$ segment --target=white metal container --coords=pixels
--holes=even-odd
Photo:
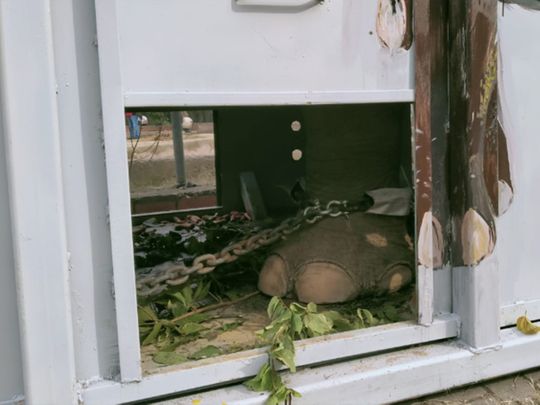
[[[328,0],[324,2],[267,0],[277,7],[259,7],[260,0],[162,0],[28,1],[0,2],[0,404],[12,404],[24,397],[27,404],[114,404],[192,391],[253,376],[267,358],[261,349],[165,369],[161,374],[141,374],[132,250],[128,176],[123,118],[124,107],[151,106],[211,106],[325,103],[413,102],[412,51],[393,54],[381,48],[374,34],[376,1]],[[423,323],[407,322],[299,342],[297,363],[304,366],[333,361],[332,365],[304,369],[286,380],[304,395],[297,404],[379,403],[396,401],[540,365],[540,336],[522,336],[512,327],[499,332],[499,327],[511,325],[526,310],[531,318],[540,319],[540,273],[534,270],[540,258],[536,243],[539,172],[537,155],[538,111],[540,48],[528,46],[531,37],[540,36],[540,15],[516,7],[507,9],[500,21],[502,115],[515,172],[515,201],[499,222],[499,241],[494,255],[478,267],[439,270],[419,269],[419,278],[428,293],[419,305],[429,313]],[[236,386],[178,399],[179,404],[195,403],[262,404],[265,398]],[[475,332],[496,343],[484,348],[457,344],[461,324],[476,319]],[[363,360],[342,360],[362,354]]]

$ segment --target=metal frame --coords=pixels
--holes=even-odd
[[[8,177],[17,292],[25,395],[27,403],[76,403],[76,383],[69,283],[69,255],[67,251],[58,119],[51,19],[49,12],[51,3],[47,0],[0,3],[0,75],[2,119]]]
[[[74,14],[79,13],[71,0],[23,0],[15,2],[0,2],[0,103],[8,179],[26,401],[30,403],[118,403],[183,392],[253,376],[266,357],[262,349],[165,369],[163,373],[142,376],[140,366],[127,170],[122,106],[130,102],[122,94],[116,24],[117,10],[115,1],[96,0],[105,157],[114,279],[115,308],[111,303],[93,308],[95,312],[108,310],[116,322],[105,350],[96,333],[102,326],[90,308],[86,314],[78,306],[104,298],[109,280],[92,286],[92,278],[108,276],[108,272],[93,265],[81,246],[91,239],[92,207],[79,188],[91,194],[91,185],[77,183],[84,175],[84,157],[96,161],[101,155],[79,143],[85,132],[79,128],[88,109],[78,105],[80,88],[91,88],[98,78],[81,79],[76,41],[62,42],[60,38],[75,37],[75,24],[60,11],[62,7]],[[364,403],[399,400],[540,365],[540,338],[518,335],[514,328],[500,331],[498,327],[512,324],[516,315],[527,309],[531,318],[540,318],[540,299],[498,307],[498,267],[495,261],[485,261],[480,266],[432,271],[434,287],[427,300],[432,302],[433,322],[428,328],[408,322],[297,342],[299,366],[306,366],[460,336],[470,346],[464,347],[451,343],[433,344],[301,371],[287,380],[305,396],[298,403],[346,402],[346,398],[365,398]],[[205,394],[204,399],[218,398],[229,403],[255,404],[264,401],[265,397],[234,387]],[[441,290],[453,279],[454,306],[460,317],[436,315],[450,309],[450,297]],[[115,366],[101,363],[103,356],[119,358],[120,381],[102,369]],[[94,86],[95,105],[99,104],[98,86]],[[179,400],[188,403],[199,396]],[[114,350],[118,338],[118,353],[108,354]],[[69,138],[75,130],[79,137]]]
[[[257,98],[246,99],[244,94],[226,98],[186,99],[184,95],[168,94],[166,98],[146,93],[135,100],[132,94],[123,94],[120,70],[119,45],[117,26],[117,1],[96,0],[96,6],[102,97],[104,141],[106,160],[114,279],[121,380],[123,384],[108,383],[90,388],[92,392],[105,393],[100,399],[114,396],[115,392],[132,392],[130,401],[154,395],[173,393],[252,376],[256,373],[265,356],[260,352],[227,356],[196,366],[177,367],[172,371],[149,377],[142,377],[140,366],[140,353],[137,326],[129,202],[129,184],[125,148],[123,106],[168,106],[208,104],[214,105],[242,103],[257,104]],[[319,342],[307,341],[299,346],[307,345],[309,355],[304,358],[299,354],[299,363],[304,365],[333,360],[339,357],[355,356],[406,345],[453,337],[457,335],[455,320],[438,320],[432,324],[430,318],[429,327],[415,326],[401,323],[393,325],[389,334],[382,333],[375,328],[364,333],[340,334],[323,339]],[[388,92],[382,91],[361,95],[357,92],[321,94],[321,102],[360,102],[389,101],[388,96],[398,97],[400,101],[412,101],[413,91]],[[298,103],[305,103],[307,97],[317,102],[317,94],[307,93],[298,94]],[[284,93],[276,93],[276,104],[283,97]],[[142,381],[137,385],[125,384],[132,381]],[[332,342],[340,348],[335,349]]]
[[[526,336],[513,329],[502,330],[499,350],[491,350],[478,353],[469,350],[465,346],[450,342],[428,345],[322,367],[304,370],[292,375],[286,375],[285,382],[302,394],[302,398],[295,398],[294,403],[299,405],[328,404],[332,403],[350,405],[361,403],[366,405],[396,402],[450,389],[459,386],[477,382],[536,367],[540,364],[540,335]],[[268,396],[254,394],[241,385],[159,402],[163,405],[189,405],[195,403],[202,405],[212,405],[224,402],[230,405],[263,405]]]
[[[136,381],[141,380],[140,355],[140,348],[138,332],[137,305],[131,225],[131,213],[129,187],[128,162],[125,156],[127,145],[125,136],[124,113],[120,72],[119,47],[117,28],[117,1],[96,0],[96,9],[102,106],[105,155],[106,159],[108,195],[109,201],[109,220],[111,236],[114,282],[114,290],[120,366],[120,374],[123,382]]]
[[[414,102],[414,90],[382,90],[376,91],[306,92],[245,93],[146,93],[135,93],[127,92],[124,96],[125,107],[148,107],[211,106],[215,107],[224,106],[243,106],[247,105],[254,106],[283,105],[283,100],[287,99],[287,104],[296,105],[309,104],[336,104],[359,103]]]
[[[266,349],[252,350],[174,367],[164,368],[162,372],[144,377],[141,382],[136,384],[100,383],[91,386],[82,393],[85,404],[113,404],[133,401],[145,398],[169,395],[199,389],[220,383],[233,382],[254,376],[267,360]],[[459,323],[455,316],[445,316],[435,320],[430,327],[425,327],[412,322],[404,322],[305,340],[296,342],[296,362],[299,367],[327,362],[417,344],[431,342],[457,336]]]

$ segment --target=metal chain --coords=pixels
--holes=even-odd
[[[219,252],[212,254],[204,254],[195,258],[190,266],[186,266],[183,262],[166,262],[154,267],[147,273],[138,277],[137,284],[137,295],[144,298],[158,295],[171,286],[176,286],[184,284],[192,274],[202,275],[210,272],[220,265],[233,262],[240,257],[248,254],[262,247],[271,245],[284,238],[288,235],[296,231],[303,225],[311,225],[327,217],[339,217],[353,212],[364,211],[370,207],[370,202],[365,199],[355,204],[344,201],[333,200],[322,206],[318,201],[302,210],[295,216],[282,221],[277,227],[263,230],[243,240],[230,244]]]

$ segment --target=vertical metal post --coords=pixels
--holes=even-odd
[[[5,142],[5,160],[8,176],[8,189],[13,245],[25,395],[25,404],[78,404],[75,388],[76,380],[69,282],[69,254],[66,241],[66,232],[57,103],[57,84],[55,73],[51,18],[51,2],[47,0],[36,1],[0,2],[0,113],[2,117],[2,132]],[[4,344],[4,329],[17,326],[2,323],[0,335]],[[2,257],[2,272],[9,263]]]
[[[185,166],[184,157],[183,138],[182,117],[180,111],[175,111],[171,113],[172,134],[175,162],[175,166],[177,181],[177,186],[181,187],[186,184]]]
[[[138,328],[136,286],[131,228],[131,212],[129,186],[128,163],[126,156],[126,148],[123,97],[120,63],[119,35],[117,30],[118,12],[118,2],[107,0],[95,0],[100,76],[103,119],[103,126],[109,207],[109,223],[111,239],[114,289],[116,312],[120,373],[122,383],[138,381],[142,378],[140,363],[140,346]]]

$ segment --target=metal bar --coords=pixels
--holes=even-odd
[[[495,257],[490,257],[476,266],[468,267],[453,267],[453,312],[457,314],[461,320],[460,338],[474,350],[481,350],[499,345],[500,335],[500,312],[498,263]]]
[[[99,79],[97,50],[94,45],[95,37],[95,12],[93,4],[85,3],[74,4],[73,0],[58,0],[51,3],[51,9],[58,105],[67,238],[67,246],[70,253],[70,281],[73,317],[74,344],[77,380],[91,379],[98,375],[109,376],[118,374],[117,341],[115,326],[114,300],[110,286],[112,276],[112,265],[109,229],[103,218],[107,215],[107,194],[105,178],[104,153],[98,130],[101,126]]]
[[[32,404],[77,404],[75,392],[75,371],[71,311],[68,278],[69,261],[66,240],[62,178],[53,44],[49,0],[28,1],[0,2],[0,93],[10,204],[12,234],[16,279],[25,394],[25,402]],[[4,329],[14,325],[1,325]]]
[[[428,345],[322,367],[302,370],[296,374],[286,374],[285,383],[301,393],[303,397],[294,399],[294,405],[339,404],[344,405],[393,403],[434,393],[536,367],[540,364],[540,334],[535,336],[526,336],[513,329],[503,331],[501,349],[480,353],[474,353],[451,342]],[[194,403],[205,405],[224,403],[231,405],[263,405],[268,396],[250,392],[242,384],[230,387],[161,402],[160,405],[190,405]]]
[[[250,106],[325,104],[350,104],[373,103],[414,102],[414,89],[404,90],[377,90],[355,91],[322,91],[274,92],[164,92],[126,92],[124,100],[126,107],[138,108],[143,107],[154,107],[158,108],[169,107],[198,107],[239,106],[252,105]]]
[[[177,186],[180,187],[186,185],[186,174],[185,169],[184,150],[183,139],[182,116],[180,111],[175,111],[170,113],[172,128],[173,147],[174,151],[175,163],[175,168],[177,180]]]
[[[148,375],[138,384],[125,385],[109,382],[99,383],[84,390],[82,394],[86,405],[98,404],[102,405],[128,402],[204,388],[212,385],[245,379],[255,375],[267,359],[266,349],[258,349],[239,353],[163,369],[161,373]],[[300,341],[295,344],[297,353],[296,362],[299,367],[355,356],[449,338],[457,336],[458,328],[458,318],[449,316],[436,319],[430,327],[423,327],[411,322],[403,322]]]
[[[0,324],[4,326],[1,333],[0,356],[0,399],[0,405],[9,398],[16,398],[23,399],[24,386],[21,354],[19,326],[17,307],[17,298],[15,278],[14,247],[12,239],[7,172],[6,174],[4,139],[2,120],[2,112],[0,108],[0,257],[2,261],[2,270],[0,270],[0,287],[2,291],[0,295]]]
[[[258,6],[281,7],[289,7],[298,8],[296,7],[308,8],[313,7],[320,4],[324,2],[324,0],[235,0],[236,4],[240,6]]]
[[[125,133],[121,75],[120,70],[120,54],[118,33],[117,2],[108,0],[96,0],[96,12],[103,119],[104,143],[106,154],[107,184],[109,203],[109,218],[112,250],[114,290],[121,379],[125,382],[141,380],[140,361],[140,348],[138,330],[137,309],[133,249],[131,230],[131,216],[128,167],[126,156],[127,147]]]
[[[417,288],[419,312],[419,323],[430,324],[434,312],[433,271],[441,268],[448,261],[449,242],[451,238],[448,225],[448,204],[446,171],[447,165],[446,153],[447,137],[446,129],[448,120],[447,67],[447,2],[443,0],[419,0],[414,2],[416,61],[415,71],[416,75],[415,85],[416,89],[413,142],[416,218],[418,277]]]

